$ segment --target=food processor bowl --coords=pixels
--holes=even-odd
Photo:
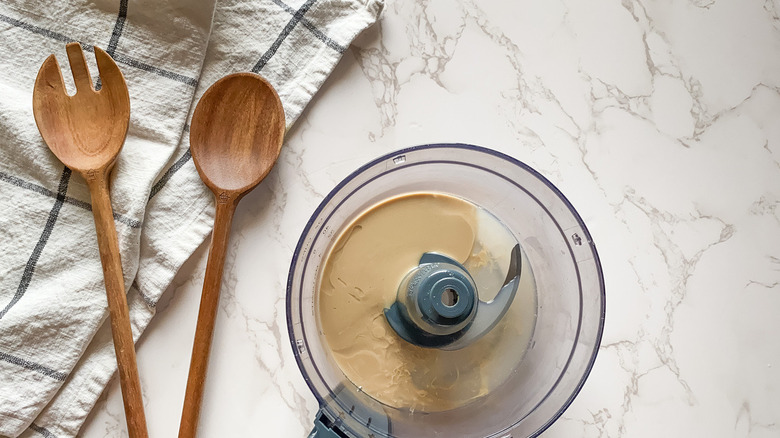
[[[297,363],[308,385],[320,404],[311,438],[447,437],[523,438],[537,436],[554,422],[572,402],[587,378],[596,356],[602,335],[605,311],[605,290],[601,267],[595,246],[583,221],[563,194],[545,178],[525,164],[493,150],[465,144],[432,144],[405,149],[381,157],[363,166],[340,183],[323,200],[304,229],[293,256],[287,284],[287,319],[290,338]],[[503,382],[484,395],[456,408],[434,412],[389,406],[376,400],[350,381],[332,359],[318,324],[317,292],[322,268],[335,240],[346,227],[368,208],[384,200],[404,194],[421,192],[448,194],[468,201],[488,211],[506,227],[523,249],[536,286],[536,317],[530,341],[516,345],[524,353]]]

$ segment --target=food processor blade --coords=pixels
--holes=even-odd
[[[464,348],[483,336],[496,326],[507,311],[513,300],[517,290],[521,273],[520,245],[516,244],[512,249],[510,264],[504,284],[494,299],[488,302],[479,300],[477,287],[472,277],[464,266],[446,255],[428,252],[423,254],[417,267],[406,276],[399,287],[396,300],[384,313],[389,324],[398,335],[408,342],[422,347],[455,350]]]
[[[490,302],[480,301],[477,307],[477,312],[473,321],[463,336],[451,343],[440,347],[444,350],[455,350],[463,348],[472,343],[486,334],[495,327],[508,310],[515,296],[517,291],[521,273],[521,266],[520,245],[515,245],[512,250],[509,268],[504,284],[496,296]]]

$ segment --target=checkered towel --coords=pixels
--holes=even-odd
[[[50,153],[36,129],[31,108],[33,83],[42,61],[52,52],[59,58],[68,87],[73,90],[65,49],[66,42],[77,41],[90,53],[94,44],[104,49],[116,60],[126,79],[131,99],[131,118],[128,136],[112,177],[111,193],[134,332],[136,339],[154,316],[156,302],[182,264],[210,232],[213,216],[212,196],[199,179],[188,150],[188,119],[198,97],[217,79],[231,72],[252,70],[266,77],[276,88],[284,104],[288,125],[294,122],[355,36],[378,18],[384,0],[83,0],[69,4],[39,0],[3,0],[0,4],[0,437],[74,437],[116,368],[107,315],[107,306],[86,182],[65,167]],[[98,72],[93,57],[86,56],[94,78]]]

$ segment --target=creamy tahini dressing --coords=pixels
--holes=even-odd
[[[500,287],[506,273],[510,251],[516,242],[510,233],[492,216],[467,201],[448,195],[428,193],[416,193],[393,198],[371,207],[348,226],[337,239],[323,264],[318,295],[320,329],[334,361],[350,381],[376,400],[390,406],[431,412],[455,408],[486,394],[504,381],[522,358],[535,323],[535,294],[532,273],[525,260],[518,293],[508,313],[492,331],[468,347],[454,352],[417,347],[401,339],[387,323],[383,311],[395,301],[398,286],[406,274],[417,265],[424,252],[439,252],[463,263],[476,280],[481,300],[491,300]]]

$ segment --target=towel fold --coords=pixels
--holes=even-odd
[[[127,139],[112,175],[111,193],[135,340],[154,317],[156,303],[179,268],[211,231],[214,210],[212,197],[198,177],[188,149],[188,120],[200,95],[221,76],[238,71],[252,71],[263,75],[277,89],[285,108],[288,127],[295,121],[357,34],[377,20],[384,0],[84,0],[67,4],[37,0],[6,0],[0,4],[0,131],[0,415],[0,437],[74,437],[116,369],[105,294],[88,189],[83,179],[63,166],[43,143],[32,116],[32,86],[41,63],[51,52],[58,56],[68,88],[74,90],[65,52],[65,43],[78,40],[89,53],[95,44],[109,52],[125,75],[131,99],[131,119]],[[86,56],[94,80],[98,75],[93,56]]]

